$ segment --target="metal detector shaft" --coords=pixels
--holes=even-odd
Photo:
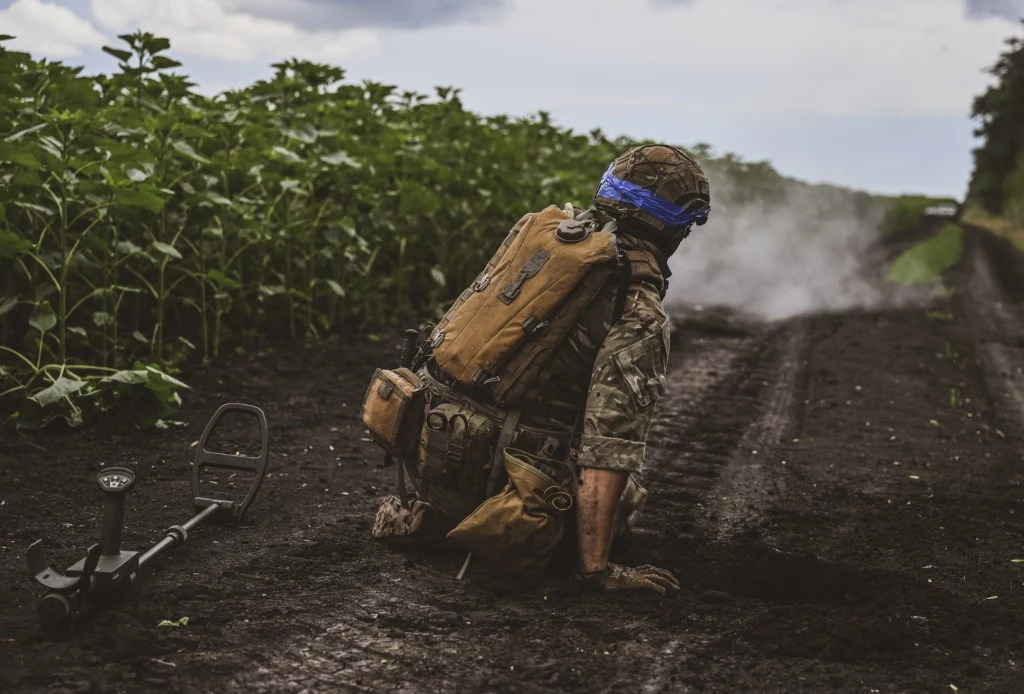
[[[194,459],[191,484],[196,515],[183,524],[168,528],[163,539],[143,553],[122,550],[121,543],[124,524],[125,495],[135,484],[135,471],[124,467],[105,468],[97,475],[97,483],[104,494],[104,509],[101,541],[91,546],[85,557],[62,573],[50,567],[42,540],[32,543],[27,554],[29,573],[35,582],[49,590],[40,603],[39,614],[44,633],[57,639],[68,633],[78,617],[93,606],[124,593],[135,580],[138,572],[153,559],[186,542],[189,531],[216,516],[239,521],[253,500],[263,480],[269,454],[267,425],[264,412],[255,406],[233,403],[221,406],[207,425],[198,442]],[[260,429],[261,447],[256,458],[208,451],[205,445],[213,431],[227,413],[242,412],[256,417]],[[200,496],[200,479],[203,468],[219,468],[253,473],[253,479],[242,500]]]
[[[178,546],[186,541],[190,531],[221,510],[221,506],[217,504],[211,504],[182,525],[169,528],[164,539],[153,546],[139,557],[138,564],[140,569],[150,561],[170,549]]]

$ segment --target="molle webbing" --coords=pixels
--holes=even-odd
[[[483,403],[458,390],[457,388],[442,382],[431,371],[432,367],[428,365],[418,370],[417,374],[422,378],[427,387],[430,402],[432,406],[442,402],[455,403],[481,413],[499,422],[503,421],[508,413],[507,409]],[[541,431],[546,435],[551,435],[560,428],[569,427],[567,419],[576,419],[578,412],[552,406],[546,407],[542,404],[530,403],[529,412],[530,419],[536,426],[521,425],[521,429]],[[564,433],[570,437],[573,433],[570,426]]]
[[[429,367],[424,367],[418,371],[430,395],[431,406],[435,408],[442,403],[450,403],[464,410],[468,415],[467,419],[475,419],[479,416],[487,418],[500,426],[500,434],[496,443],[487,484],[487,496],[492,495],[494,486],[500,481],[502,467],[500,459],[504,449],[513,444],[530,451],[539,452],[547,441],[555,443],[560,451],[567,457],[575,434],[574,428],[566,428],[556,420],[550,422],[554,429],[540,429],[536,427],[523,425],[520,420],[522,410],[497,408],[480,403],[436,379],[430,372]],[[424,440],[427,457],[445,458],[453,449],[450,437],[438,437],[424,428]],[[461,448],[456,440],[456,449]],[[435,438],[444,440],[435,442]]]

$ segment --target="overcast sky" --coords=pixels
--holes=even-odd
[[[970,173],[973,125],[968,116],[972,98],[990,82],[984,70],[994,62],[1008,37],[1022,34],[1023,0],[0,0],[0,34],[16,34],[15,48],[85,66],[91,72],[114,70],[114,61],[98,49],[117,42],[115,36],[140,27],[173,40],[172,54],[186,64],[183,69],[209,93],[268,76],[270,62],[292,55],[342,65],[352,80],[370,79],[424,92],[439,84],[461,87],[466,105],[481,112],[524,114],[546,109],[561,124],[583,131],[599,127],[611,134],[682,143],[706,142],[750,159],[768,159],[788,175],[887,193],[914,191],[962,196]]]

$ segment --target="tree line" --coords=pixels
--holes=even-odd
[[[1024,37],[1012,37],[1006,41],[1006,48],[989,72],[996,78],[993,84],[973,101],[972,116],[980,122],[975,133],[982,140],[980,146],[974,150],[974,169],[968,195],[990,213],[1007,216],[1024,224]]]

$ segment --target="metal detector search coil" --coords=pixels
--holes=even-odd
[[[144,553],[121,550],[125,496],[136,484],[135,472],[123,466],[102,469],[95,479],[104,496],[104,509],[100,543],[92,545],[83,559],[73,565],[63,574],[50,567],[41,539],[29,546],[27,555],[30,574],[36,582],[51,592],[44,596],[39,606],[39,615],[44,633],[51,638],[66,635],[79,617],[92,607],[124,593],[134,581],[138,571],[162,553],[185,542],[189,531],[211,518],[239,521],[253,501],[264,479],[269,453],[269,435],[265,415],[259,407],[233,403],[221,406],[204,429],[194,456],[191,485],[194,506],[199,512],[183,524],[168,528],[163,539]],[[224,416],[233,412],[255,415],[260,428],[261,448],[256,458],[207,451],[207,441]],[[254,478],[242,500],[200,497],[201,474],[205,468],[218,468],[252,472]]]

